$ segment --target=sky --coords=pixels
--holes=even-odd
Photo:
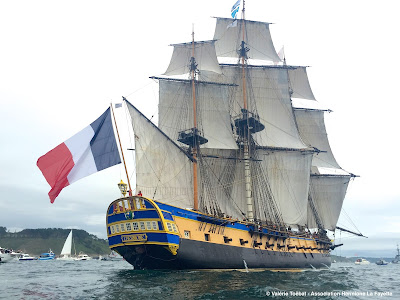
[[[196,40],[208,40],[213,38],[215,22],[212,16],[229,17],[234,0],[111,1],[22,1],[0,1],[0,165],[0,225],[13,231],[28,228],[78,228],[106,239],[105,213],[109,204],[120,195],[117,184],[122,178],[126,182],[123,166],[115,166],[83,179],[64,189],[54,203],[50,203],[47,193],[51,190],[35,163],[38,158],[94,121],[113,103],[119,103],[123,95],[150,118],[157,113],[157,84],[148,77],[162,74],[167,68],[172,51],[170,44],[190,41],[193,23]],[[363,233],[369,239],[352,237],[343,233],[335,237],[345,245],[339,249],[348,255],[355,255],[365,250],[388,253],[389,257],[395,254],[396,243],[400,243],[400,191],[398,187],[400,160],[397,156],[399,143],[396,132],[400,127],[398,115],[400,108],[397,92],[400,63],[400,43],[397,32],[398,27],[396,1],[384,0],[323,1],[317,0],[246,0],[246,18],[273,23],[269,28],[277,51],[283,46],[288,64],[309,66],[308,74],[316,100],[334,112],[326,115],[326,124],[332,150],[342,168],[359,176],[349,186],[342,214],[338,225]],[[124,149],[132,147],[131,133],[125,129],[127,120],[125,111],[119,108],[116,112]],[[133,155],[129,150],[126,156],[130,175],[133,176]]]

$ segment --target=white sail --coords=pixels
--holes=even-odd
[[[311,147],[314,147],[323,152],[316,154],[312,164],[315,168],[313,173],[320,174],[320,173],[327,174],[326,170],[330,170],[333,174],[337,174],[334,169],[342,170],[336,161],[331,150],[328,139],[324,121],[324,111],[318,110],[295,109],[294,110],[299,131],[304,142]],[[349,173],[341,173],[341,175],[347,174]],[[321,169],[321,172],[318,170]]]
[[[135,136],[136,164],[136,188],[146,197],[180,207],[189,208],[193,207],[193,194],[192,171],[192,166],[190,158],[166,135],[132,105],[126,100],[128,109],[130,113]]]
[[[196,83],[196,95],[197,127],[208,142],[202,146],[206,148],[229,149],[237,149],[237,145],[233,137],[230,116],[228,98],[228,87],[222,85],[203,83]],[[193,114],[192,86],[190,81],[178,81],[160,80],[159,113],[159,128],[168,135],[171,139],[176,141],[178,137],[178,132],[186,130],[194,127]]]
[[[71,255],[72,243],[72,230],[71,230],[64,244],[60,255],[63,256],[69,256]]]
[[[295,114],[300,134],[303,139],[310,147],[314,147],[323,152],[318,153],[314,155],[312,162],[310,189],[310,196],[314,204],[315,208],[324,228],[334,230],[338,220],[348,185],[351,175],[340,167],[333,154],[328,139],[324,119],[324,111],[319,110],[295,109]],[[308,225],[311,229],[317,227],[313,210],[308,206]]]
[[[307,74],[306,67],[296,67],[292,68],[288,69],[290,84],[292,91],[292,97],[297,98],[299,98],[311,100],[316,100],[311,89]]]
[[[241,187],[241,179],[235,176],[239,160],[234,159],[238,156],[237,150],[215,149],[202,149],[201,153],[202,155],[201,163],[199,164],[200,174],[201,188],[201,198],[205,201],[212,201],[215,199],[218,203],[218,205],[222,212],[231,217],[242,220],[243,217],[242,212],[246,212],[242,202],[246,199],[241,197],[237,197],[235,190]]]
[[[350,179],[350,176],[311,176],[310,194],[312,198],[319,217],[325,229],[334,230],[336,226],[342,207]],[[311,228],[317,228],[313,214],[309,206],[308,219],[308,226]]]
[[[295,121],[289,93],[288,78],[288,74],[286,69],[279,67],[253,67],[249,66],[246,71],[247,83],[247,88],[248,110],[259,115],[261,123],[265,126],[265,129],[255,134],[254,138],[259,145],[268,147],[287,148],[302,149],[308,147],[301,141]],[[202,80],[209,80],[226,83],[233,83],[239,86],[231,88],[231,113],[233,117],[240,114],[243,104],[242,72],[241,66],[235,65],[222,65],[223,74],[219,75],[208,73],[202,74]]]
[[[197,69],[201,71],[204,70],[221,73],[216,54],[215,48],[214,41],[202,41],[204,42],[199,42],[178,44],[174,44],[174,49],[170,63],[164,75],[179,75],[186,74],[190,72],[190,62],[193,55],[192,51],[194,46],[194,56]]]
[[[308,151],[303,152],[297,151],[283,151],[257,150],[258,154],[258,158],[262,160],[262,165],[267,174],[269,185],[280,213],[282,214],[283,221],[287,224],[298,224],[304,226],[307,222],[307,214],[308,192],[310,176],[309,176],[312,157],[312,152]]]
[[[245,46],[249,48],[247,54],[248,58],[277,62],[281,61],[275,50],[272,40],[269,28],[269,23],[260,22],[245,20],[237,20],[226,18],[217,18],[216,26],[214,36],[214,40],[216,40],[216,51],[218,57],[229,57],[238,58],[238,50],[240,49],[242,38],[242,27],[245,23]]]

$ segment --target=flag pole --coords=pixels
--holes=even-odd
[[[115,126],[117,134],[120,147],[123,161],[127,178],[129,190],[128,189],[129,196],[132,196],[132,191],[130,182],[126,164],[123,151],[122,146],[118,129],[115,117],[114,111],[112,105],[112,103],[110,103],[111,110],[113,115],[114,121]]]

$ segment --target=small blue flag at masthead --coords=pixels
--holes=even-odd
[[[238,0],[233,6],[231,10],[231,14],[232,18],[236,19],[236,16],[239,10],[240,6],[240,1],[242,0]]]

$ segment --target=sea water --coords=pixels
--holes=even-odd
[[[311,269],[304,271],[293,271],[281,272],[266,270],[245,269],[241,270],[197,270],[165,271],[135,270],[126,261],[100,261],[96,260],[84,261],[16,261],[0,264],[0,299],[161,299],[165,300],[170,299],[341,299],[400,299],[400,265],[391,264],[384,266],[378,266],[374,264],[359,266],[348,263],[335,263],[328,269]]]

